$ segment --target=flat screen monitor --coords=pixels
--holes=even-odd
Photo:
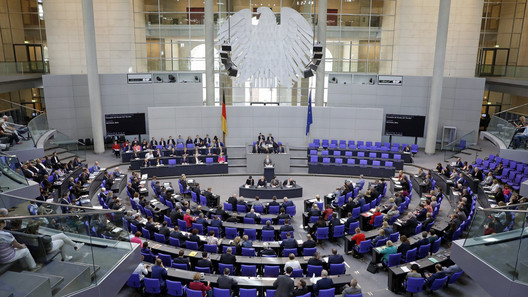
[[[110,136],[127,135],[133,135],[146,134],[145,113],[129,113],[127,114],[106,114],[105,117],[106,134]]]
[[[385,135],[392,136],[424,137],[425,116],[415,115],[388,114],[386,113],[385,128]]]

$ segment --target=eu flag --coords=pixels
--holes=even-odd
[[[311,91],[310,89],[309,96],[308,109],[307,118],[306,131],[306,135],[308,135],[310,131],[310,126],[312,123],[313,122],[312,117],[312,104],[311,95]]]

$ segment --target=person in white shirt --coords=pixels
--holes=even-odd
[[[292,269],[302,269],[300,265],[299,261],[295,260],[295,256],[292,252],[289,256],[289,261],[286,262],[285,265],[284,269],[286,270],[287,267],[292,267]]]
[[[135,273],[139,274],[140,280],[143,281],[144,277],[148,275],[148,269],[147,271],[148,265],[144,265],[141,261],[136,268],[133,273]],[[143,261],[144,261],[144,257],[142,254],[141,259]]]

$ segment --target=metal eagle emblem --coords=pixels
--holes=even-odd
[[[250,80],[252,87],[274,87],[276,81],[283,86],[291,86],[296,81],[303,77],[303,71],[310,60],[310,51],[313,44],[313,31],[306,19],[294,9],[283,7],[280,13],[280,25],[278,24],[275,15],[269,7],[261,7],[256,10],[261,16],[255,26],[252,22],[251,9],[240,10],[223,23],[218,32],[218,42],[220,46],[226,41],[232,46],[231,59],[238,68],[239,74],[234,83],[240,85]]]

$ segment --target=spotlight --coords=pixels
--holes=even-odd
[[[311,64],[311,62],[308,66],[311,70],[316,71],[317,71],[318,66],[314,64]]]
[[[316,52],[321,52],[323,51],[323,47],[322,46],[319,42],[313,46],[313,50],[314,54]]]
[[[223,51],[230,52],[232,49],[231,45],[227,43],[225,43],[221,46],[222,50]]]
[[[157,76],[156,79],[158,82],[163,82],[163,79],[159,76]]]
[[[304,78],[308,78],[313,76],[314,75],[311,69],[307,69],[305,70],[304,71]]]
[[[312,61],[312,63],[318,66],[321,62],[321,60],[319,59]]]
[[[320,53],[314,53],[313,58],[314,59],[322,59],[323,55],[322,52]]]
[[[220,56],[222,59],[227,58],[229,57],[229,53],[224,51],[221,51],[220,54]]]
[[[176,82],[176,78],[171,74],[167,77],[169,78],[169,82],[173,83]]]
[[[231,64],[229,68],[227,69],[228,73],[229,76],[236,77],[238,72],[238,71],[237,67],[232,64]]]

